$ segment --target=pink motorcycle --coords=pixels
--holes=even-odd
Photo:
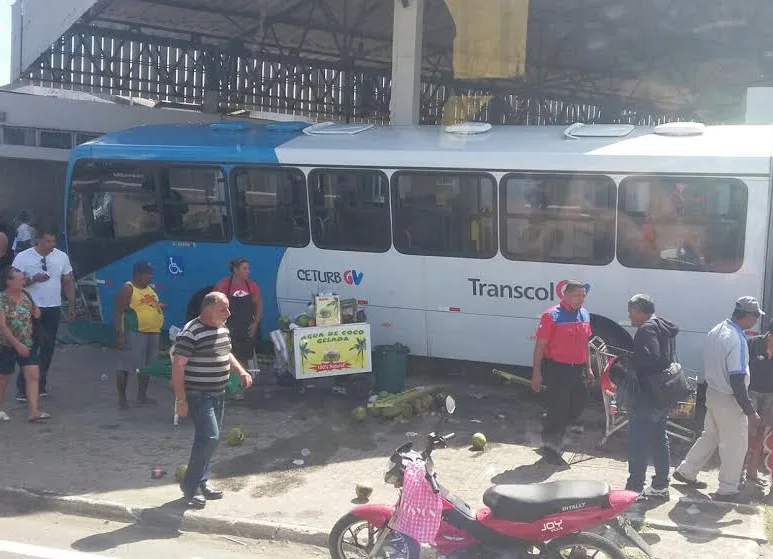
[[[452,559],[510,559],[561,558],[582,559],[591,558],[626,559],[626,554],[611,540],[586,530],[606,526],[642,550],[647,557],[651,557],[649,546],[620,515],[636,501],[636,492],[613,490],[605,483],[597,481],[562,481],[528,485],[500,485],[489,488],[483,495],[484,507],[476,511],[438,484],[432,458],[433,449],[445,447],[454,434],[442,435],[431,433],[423,453],[413,450],[410,442],[398,448],[390,458],[385,473],[385,482],[402,490],[397,504],[367,504],[356,506],[335,524],[328,539],[332,559],[374,558],[383,559],[418,559],[425,556],[420,544],[428,545],[434,555]],[[449,415],[455,411],[455,402],[450,396],[445,403]]]

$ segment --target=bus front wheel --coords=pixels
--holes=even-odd
[[[190,300],[187,306],[186,313],[186,323],[199,315],[202,303],[205,296],[212,291],[214,286],[209,286],[202,289],[195,293]]]

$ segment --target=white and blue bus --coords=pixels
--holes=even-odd
[[[378,127],[356,124],[291,124],[232,123],[146,126],[110,134],[74,148],[69,166],[66,202],[66,244],[81,284],[94,287],[100,320],[111,321],[115,293],[130,276],[132,263],[142,258],[154,264],[159,295],[169,304],[166,326],[183,324],[192,301],[227,273],[227,263],[236,256],[247,256],[265,301],[263,339],[283,315],[292,317],[305,310],[313,293],[334,292],[365,305],[374,344],[404,343],[416,355],[519,365],[531,364],[533,336],[540,312],[559,301],[565,280],[578,277],[589,286],[587,304],[595,333],[615,347],[631,343],[626,301],[636,292],[650,293],[660,313],[679,324],[678,355],[687,368],[700,370],[703,338],[711,326],[730,314],[738,295],[760,296],[768,310],[773,295],[771,223],[773,127],[666,124],[652,130],[623,125],[574,125],[569,128],[491,126],[471,123],[445,127]]]

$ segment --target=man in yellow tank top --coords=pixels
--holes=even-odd
[[[117,372],[117,384],[120,409],[129,409],[126,395],[129,373],[134,372],[139,368],[158,361],[160,333],[164,320],[163,309],[167,306],[161,302],[151,285],[153,270],[148,262],[138,262],[134,264],[132,280],[124,285],[119,291],[116,297],[114,322],[117,348],[123,351]],[[138,374],[138,404],[156,403],[147,394],[150,377],[144,374]]]

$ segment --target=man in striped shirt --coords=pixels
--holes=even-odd
[[[232,370],[239,374],[243,386],[248,387],[252,384],[252,377],[232,355],[229,331],[225,325],[230,314],[228,297],[221,293],[213,292],[204,297],[199,316],[188,323],[177,336],[173,350],[172,379],[177,414],[181,417],[191,416],[194,426],[195,435],[187,471],[181,485],[188,507],[205,508],[206,500],[221,499],[224,493],[208,483],[212,456],[217,448],[224,409],[225,388]]]

